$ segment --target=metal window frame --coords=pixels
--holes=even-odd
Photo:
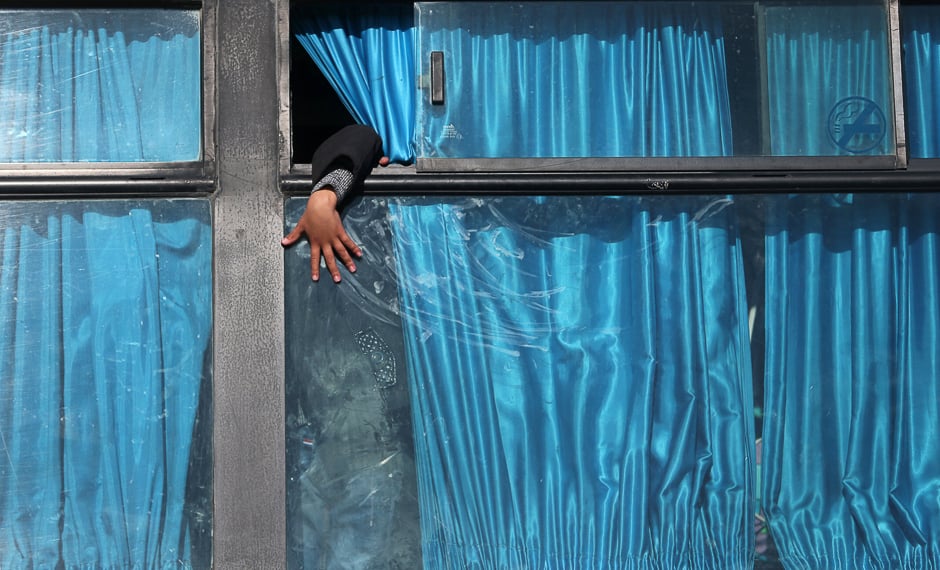
[[[38,10],[47,9],[95,9],[116,10],[129,9],[196,10],[200,11],[201,89],[201,159],[196,161],[176,162],[30,162],[0,163],[0,198],[7,199],[21,198],[154,197],[164,194],[188,196],[208,194],[215,189],[216,180],[215,99],[216,78],[214,62],[216,58],[215,7],[218,0],[169,0],[165,2],[146,0],[133,5],[115,0],[97,0],[86,2],[69,2],[61,0],[39,0],[31,3],[15,2],[5,5],[4,9]]]

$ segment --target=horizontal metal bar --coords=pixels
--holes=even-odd
[[[69,9],[73,10],[92,9],[113,9],[117,10],[157,8],[162,9],[197,9],[202,7],[203,2],[198,0],[136,0],[132,4],[125,0],[84,0],[80,2],[73,0],[11,0],[4,2],[2,9],[7,10],[14,10]]]
[[[897,155],[878,156],[799,157],[795,156],[677,157],[577,157],[529,158],[418,158],[416,168],[418,172],[440,173],[463,172],[675,172],[780,170],[784,171],[793,170],[893,170],[904,166]]]
[[[709,194],[783,192],[831,192],[940,191],[940,169],[915,169],[892,171],[833,171],[793,172],[771,171],[714,172],[574,173],[416,173],[413,168],[376,169],[366,181],[364,191],[370,194],[564,194],[597,193],[605,194],[696,193]],[[281,178],[281,191],[292,195],[308,193],[313,183],[308,176],[296,173]]]
[[[154,197],[162,195],[182,196],[187,195],[207,195],[215,190],[216,182],[213,178],[112,178],[97,177],[50,178],[34,178],[0,179],[0,199],[41,198],[59,198],[78,199],[102,197]]]

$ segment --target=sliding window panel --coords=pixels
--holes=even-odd
[[[896,154],[896,136],[894,118],[894,95],[887,13],[883,2],[766,5],[761,7],[764,37],[767,110],[766,152],[773,156],[892,156]]]
[[[0,445],[5,460],[0,464],[0,568],[209,568],[211,564],[211,422],[209,402],[211,369],[209,352],[212,318],[210,203],[206,199],[133,201],[4,202],[0,216]]]
[[[895,5],[885,2],[753,3],[675,1],[671,2],[429,2],[416,4],[418,100],[417,133],[417,169],[427,171],[639,171],[896,168],[906,165],[897,117],[900,87],[895,81],[900,41],[891,34]]]
[[[419,3],[417,7],[418,59],[422,88],[419,105],[419,158],[542,158],[720,156],[732,154],[731,118],[722,27],[723,3],[656,2],[512,3]]]

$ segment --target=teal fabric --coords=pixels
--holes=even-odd
[[[766,242],[767,284],[766,407],[762,464],[764,505],[780,554],[787,568],[880,568],[903,569],[940,567],[940,379],[940,203],[936,195],[866,195],[781,197],[771,203]]]
[[[292,18],[294,35],[327,79],[357,122],[371,126],[383,139],[384,152],[393,162],[407,164],[414,161],[415,98],[414,25],[413,11],[411,5],[365,4],[347,4],[294,11]],[[315,102],[294,102],[298,105],[315,105]]]
[[[0,133],[0,162],[167,162],[199,160],[201,144],[201,55],[198,13],[160,10],[98,11],[23,11],[3,11],[0,38]]]
[[[748,568],[753,558],[753,441],[751,377],[741,255],[731,200],[554,197],[432,202],[399,201],[390,206],[412,397],[425,567],[435,569],[496,568]]]
[[[903,62],[905,93],[905,115],[910,156],[914,158],[940,158],[940,106],[935,95],[940,89],[940,10],[935,6],[903,6],[901,12],[903,27],[904,58]]]
[[[0,216],[0,444],[5,460],[0,465],[0,568],[50,568],[81,569],[187,568],[191,561],[191,534],[185,514],[193,434],[211,332],[211,241],[209,202],[200,200],[120,202],[6,202]],[[197,11],[4,11],[0,51],[0,162],[163,162],[199,160],[201,142],[201,54]]]
[[[184,512],[193,433],[211,330],[211,238],[208,201],[183,200],[172,202],[107,202],[54,205],[47,203],[8,203],[3,205],[0,269],[0,440],[6,460],[0,466],[0,568],[187,568],[190,560],[189,530]]]
[[[496,3],[433,3],[421,7],[419,38],[422,73],[426,77],[428,52],[444,51],[447,100],[444,105],[433,105],[424,97],[419,118],[420,156],[462,158],[563,157],[655,157],[731,155],[732,150],[729,98],[720,5],[703,3],[559,2],[512,6]]]

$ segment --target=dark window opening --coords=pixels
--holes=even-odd
[[[329,136],[344,126],[354,124],[355,121],[321,71],[292,34],[290,54],[291,60],[291,110],[292,164],[310,164],[314,150]]]

